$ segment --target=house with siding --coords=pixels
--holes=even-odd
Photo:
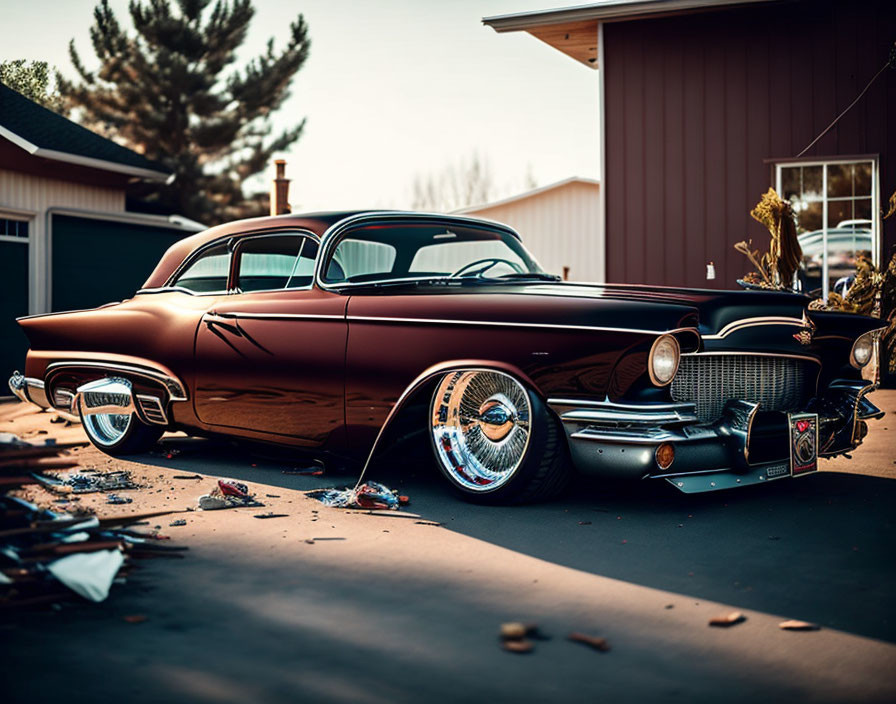
[[[0,371],[7,374],[23,366],[27,342],[14,319],[25,315],[92,307],[131,296],[150,273],[160,256],[174,241],[205,228],[202,224],[176,216],[150,215],[126,211],[126,187],[133,180],[165,181],[173,176],[165,168],[37,104],[0,83],[0,278],[3,282],[3,293],[0,297]]]
[[[456,212],[498,221],[509,225],[519,232],[526,247],[547,272],[556,274],[567,280],[584,281],[599,281],[604,271],[604,243],[600,211],[600,182],[591,179],[573,177],[496,201],[464,208]]]

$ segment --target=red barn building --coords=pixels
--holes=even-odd
[[[828,289],[849,269],[855,252],[868,249],[879,263],[896,243],[896,216],[883,221],[880,210],[896,187],[896,5],[892,0],[611,0],[579,7],[505,15],[482,20],[499,32],[526,31],[598,73],[596,88],[600,93],[602,144],[602,203],[607,281],[727,288],[752,267],[732,246],[751,237],[757,249],[767,247],[768,232],[748,214],[770,185],[794,203],[807,266],[808,287]],[[856,100],[854,104],[823,137],[812,141]],[[707,263],[713,262],[716,278],[707,280]]]

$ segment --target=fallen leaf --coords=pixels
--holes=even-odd
[[[747,619],[742,612],[734,611],[726,614],[711,618],[708,622],[710,626],[721,627],[729,627],[741,623]]]
[[[525,624],[518,622],[509,622],[501,625],[500,628],[500,637],[505,640],[510,639],[521,639],[525,637],[527,633],[527,628]]]
[[[809,622],[797,620],[787,620],[779,623],[779,628],[784,630],[801,631],[815,631],[820,630],[820,626]]]
[[[502,641],[502,648],[506,651],[518,654],[526,654],[532,652],[534,645],[530,641],[520,639],[516,640],[506,640]]]
[[[603,638],[592,636],[578,632],[574,632],[567,635],[568,640],[586,645],[601,652],[609,652],[611,648],[607,640]]]

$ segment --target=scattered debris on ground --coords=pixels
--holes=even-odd
[[[201,480],[205,478],[202,475],[196,474],[194,475],[174,475],[171,479],[180,480]]]
[[[573,642],[581,643],[601,652],[609,652],[611,648],[608,642],[605,638],[597,637],[578,632],[568,634],[567,639]]]
[[[507,622],[500,625],[499,634],[502,648],[509,652],[520,654],[529,653],[535,649],[532,640],[549,640],[549,637],[541,632],[538,625],[533,623]]]
[[[30,444],[6,433],[0,440],[0,483],[3,493],[0,497],[0,609],[59,603],[70,598],[73,593],[94,602],[105,600],[113,583],[122,583],[134,568],[134,559],[153,557],[182,557],[182,548],[158,545],[154,535],[133,531],[134,527],[152,516],[171,514],[171,511],[115,517],[78,516],[44,509],[9,492],[37,483],[57,492],[61,486],[73,494],[134,487],[127,472],[76,474],[63,479],[45,474],[49,470],[72,470],[77,462],[63,451],[82,444]]]
[[[187,521],[184,519],[178,519],[170,523],[169,522],[169,527],[178,527],[187,525]]]
[[[140,487],[132,481],[130,471],[120,470],[108,472],[86,471],[81,472],[62,477],[39,476],[35,475],[36,479],[48,489],[57,493],[65,493],[82,494],[136,489]]]
[[[711,618],[708,623],[709,626],[726,628],[743,622],[746,620],[746,616],[741,612],[737,611],[733,611],[728,613]]]
[[[783,630],[800,631],[815,631],[820,630],[820,626],[816,624],[804,621],[796,620],[787,620],[779,623],[779,628]]]
[[[254,494],[250,494],[248,485],[231,480],[219,479],[215,488],[211,492],[200,497],[198,501],[199,508],[203,510],[215,510],[242,507],[261,507],[265,505],[256,500]]]
[[[288,517],[288,514],[279,514],[272,512],[267,513],[254,515],[254,518],[261,519],[267,519],[283,517]]]
[[[400,506],[407,506],[410,502],[408,497],[399,495],[397,491],[388,488],[380,483],[370,481],[355,487],[346,487],[342,489],[323,489],[306,492],[306,495],[316,499],[327,506],[335,508],[364,509],[379,509],[398,510]]]

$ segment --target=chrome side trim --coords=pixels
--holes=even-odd
[[[637,431],[637,435],[630,431],[614,431],[610,429],[600,429],[586,428],[569,435],[570,439],[578,439],[626,444],[649,445],[659,444],[666,441],[685,440],[684,436],[665,430],[658,430],[648,433],[644,431]]]
[[[600,331],[652,335],[672,334],[682,332],[693,333],[699,337],[699,333],[696,328],[678,328],[670,330],[654,330],[631,328],[537,323],[501,321],[466,320],[458,320],[423,318],[379,317],[381,316],[349,316],[345,319],[349,321],[368,322],[397,323],[413,323],[431,325],[457,325],[462,326],[469,325],[547,329],[554,329],[584,331]]]
[[[749,327],[771,325],[782,325],[793,326],[802,328],[806,326],[806,319],[783,316],[760,316],[762,317],[747,318],[731,322],[724,326],[716,333],[703,335],[703,339],[708,340],[715,340],[724,338],[738,330]]]
[[[323,320],[331,320],[346,321],[345,315],[325,314],[303,314],[281,313],[253,313],[231,312],[212,310],[205,315],[227,318],[248,319],[300,319]]]
[[[610,409],[578,409],[560,414],[561,421],[589,422],[596,423],[607,422],[633,424],[655,424],[694,423],[698,420],[696,415],[690,414],[683,414],[677,411],[661,412],[651,412],[617,411]]]
[[[135,394],[135,404],[143,420],[155,425],[168,425],[168,419],[161,400],[157,397],[152,395]]]
[[[569,406],[592,407],[634,411],[639,412],[648,411],[693,410],[695,404],[689,403],[660,403],[628,404],[618,403],[607,400],[599,401],[580,399],[548,398],[547,401],[548,405],[555,406]]]
[[[165,386],[169,393],[169,400],[178,402],[187,401],[188,397],[184,386],[180,380],[157,371],[131,365],[112,362],[94,361],[68,361],[51,363],[47,368],[47,373],[64,368],[88,368],[115,371],[134,375],[160,382]]]

